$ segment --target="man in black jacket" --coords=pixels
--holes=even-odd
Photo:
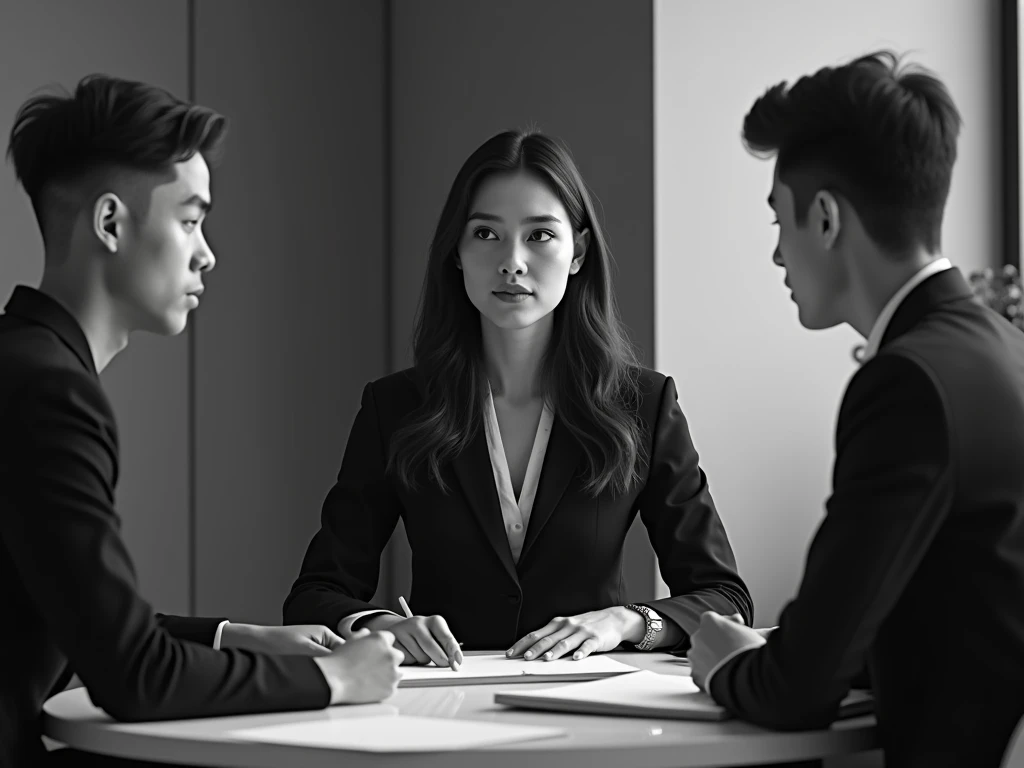
[[[696,681],[734,714],[759,724],[784,729],[827,727],[865,661],[874,691],[881,738],[888,768],[997,768],[1024,707],[1024,334],[976,300],[960,272],[941,256],[940,229],[955,159],[960,116],[945,86],[925,70],[903,69],[896,55],[883,52],[767,90],[744,119],[743,136],[751,151],[777,155],[771,204],[780,230],[774,262],[783,268],[803,325],[814,330],[846,322],[867,339],[861,366],[848,385],[838,416],[832,497],[809,551],[799,591],[768,638],[715,613],[705,614],[689,655]]]
[[[73,95],[33,97],[18,113],[7,150],[37,216],[45,246],[45,272],[39,289],[17,286],[0,321],[0,599],[6,630],[0,634],[0,768],[51,763],[95,763],[66,749],[46,756],[38,733],[41,704],[76,672],[96,704],[120,720],[152,720],[319,708],[335,703],[379,701],[394,692],[401,656],[388,632],[344,642],[325,627],[257,627],[212,619],[160,616],[140,597],[114,505],[119,459],[116,419],[97,377],[135,330],[180,334],[203,289],[202,277],[216,262],[201,230],[211,203],[209,166],[223,142],[225,118],[141,83],[94,75],[80,82]]]

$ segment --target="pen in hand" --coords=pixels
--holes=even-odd
[[[406,618],[413,618],[414,615],[408,603],[403,596],[400,595],[398,599],[399,600],[399,604]],[[449,657],[449,665],[452,671],[459,671],[459,664],[454,657]],[[459,647],[461,648],[463,644],[459,643]]]

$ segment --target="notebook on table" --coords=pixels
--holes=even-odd
[[[497,692],[494,697],[495,703],[511,707],[576,713],[692,720],[720,721],[732,718],[730,713],[697,687],[689,676],[665,675],[647,671],[637,671],[636,673],[614,678],[539,690]],[[869,692],[854,690],[843,700],[839,717],[850,717],[870,713],[873,708],[873,700]]]
[[[601,655],[592,655],[579,660],[557,659],[550,661],[536,660],[528,661],[521,658],[509,659],[502,653],[466,655],[459,671],[455,672],[448,667],[438,667],[434,665],[401,667],[400,688],[427,686],[451,686],[455,685],[590,681],[638,672],[636,668]]]

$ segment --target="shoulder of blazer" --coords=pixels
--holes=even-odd
[[[384,434],[391,434],[422,402],[422,392],[417,381],[415,369],[408,368],[372,381],[368,385],[375,404],[380,425]]]
[[[378,403],[388,403],[389,405],[406,402],[413,402],[418,405],[422,398],[421,390],[417,380],[415,368],[407,368],[402,370],[374,380],[369,385],[375,399]]]
[[[87,400],[103,407],[103,412],[112,418],[113,414],[98,378],[84,368],[76,355],[54,332],[45,326],[22,322],[15,318],[0,315],[0,368],[4,373],[0,380],[0,401],[14,408],[21,397],[39,389],[40,385],[55,380],[85,396]]]
[[[656,423],[664,391],[669,378],[664,374],[654,370],[641,367],[638,373],[637,380],[640,399],[638,406],[638,412],[643,421],[652,426]]]

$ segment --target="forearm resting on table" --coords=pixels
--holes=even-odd
[[[636,644],[643,640],[646,633],[646,619],[641,613],[622,606],[617,606],[613,610],[620,616],[624,624],[622,639],[623,643]],[[673,647],[679,644],[683,640],[685,633],[675,622],[661,614],[663,628],[656,640],[654,648]]]

